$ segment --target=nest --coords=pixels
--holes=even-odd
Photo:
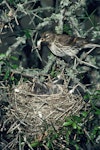
[[[55,127],[55,128],[59,128],[67,117],[68,116],[75,114],[78,114],[84,105],[85,103],[80,95],[74,95],[69,93],[68,89],[64,85],[49,83],[42,83],[35,81],[33,83],[31,82],[25,82],[19,83],[19,85],[15,88],[14,89],[11,95],[10,102],[11,106],[10,113],[10,117],[12,113],[12,118],[15,118],[25,130],[24,130],[27,134],[27,136],[31,134],[31,136],[36,136],[41,134],[45,131],[47,126],[50,128],[51,125],[52,127],[52,123]],[[17,128],[18,126],[18,124],[16,124],[16,128],[14,124],[13,126],[15,127],[12,127],[8,130],[11,132]]]

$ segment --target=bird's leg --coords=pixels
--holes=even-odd
[[[77,60],[79,63],[76,65],[78,66],[78,64],[85,64],[83,65],[89,66],[94,68],[99,69],[98,67],[87,62],[83,61],[75,55],[74,56]]]
[[[81,60],[85,59],[95,48],[94,46],[93,48],[92,48],[81,57]]]
[[[81,61],[84,59],[96,48],[94,47],[91,49],[86,53],[84,55],[81,59],[79,58],[75,55],[75,57],[79,62],[77,65],[77,67],[79,63],[81,64],[85,64],[85,65],[93,67],[97,69],[98,69],[98,67],[94,65],[88,63],[84,61]]]

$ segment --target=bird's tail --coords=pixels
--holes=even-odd
[[[89,43],[90,44],[86,44],[85,43],[84,48],[93,48],[94,47],[95,48],[100,47],[100,45],[99,44],[95,44]]]

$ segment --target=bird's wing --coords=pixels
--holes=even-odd
[[[71,45],[74,39],[74,38],[67,35],[59,35],[55,37],[55,42],[56,40],[58,44],[59,43],[64,46]]]
[[[67,55],[72,57],[76,55],[79,51],[79,49],[72,46],[68,45],[65,46],[60,43],[61,42],[55,41],[54,40],[54,44],[56,48],[56,50],[58,50],[59,54],[63,56],[66,56]],[[57,48],[58,46],[58,49]]]
[[[65,46],[69,45],[67,46],[74,46],[78,48],[79,46],[79,48],[82,47],[84,47],[82,46],[89,42],[86,41],[86,39],[78,37],[75,37],[67,35],[60,35],[56,37],[56,42],[57,40],[60,44],[61,42],[61,45]]]
[[[94,44],[89,42],[84,38],[79,37],[75,37],[67,35],[60,35],[56,37],[56,41],[58,41],[61,45],[65,46],[69,45],[67,46],[72,46],[80,49],[85,48],[91,48],[96,47],[100,47],[100,45],[98,44]]]

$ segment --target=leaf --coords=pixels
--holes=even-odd
[[[73,124],[73,121],[69,119],[68,121],[63,123],[63,125],[64,127],[69,126]]]
[[[88,113],[89,112],[84,111],[81,113],[83,117],[87,117]]]
[[[13,60],[17,61],[19,59],[17,57],[13,56],[9,57]]]
[[[8,69],[5,74],[4,79],[5,80],[9,78],[10,72]]]
[[[72,125],[74,129],[77,129],[77,125],[74,121]]]
[[[0,53],[0,60],[2,60],[6,58],[6,55],[2,53],[1,55]]]
[[[11,66],[13,70],[14,69],[18,68],[18,65],[13,65]]]
[[[32,148],[34,148],[40,145],[40,142],[38,141],[33,141],[35,142],[31,143]]]
[[[15,79],[13,75],[11,78],[12,81],[15,81],[13,80]]]
[[[84,95],[84,100],[87,102],[90,98],[91,96],[89,94],[85,94],[87,95]]]
[[[47,142],[47,146],[50,150],[52,148],[52,144],[51,141],[49,141]]]
[[[77,116],[73,116],[72,119],[76,122],[80,123],[81,121],[81,117]]]
[[[25,35],[27,39],[30,39],[31,37],[30,31],[31,30],[28,29],[24,30]]]
[[[96,115],[100,115],[100,109],[96,109],[95,115],[96,113]]]

